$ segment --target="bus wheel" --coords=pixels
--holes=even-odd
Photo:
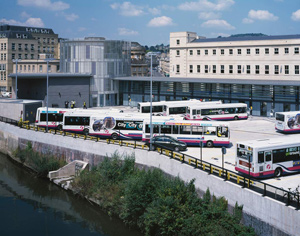
[[[177,153],[178,152],[180,151],[179,147],[176,146],[174,149]]]
[[[87,128],[83,130],[83,134],[86,135],[90,134],[89,133],[89,130]]]
[[[282,174],[282,169],[280,168],[276,168],[274,174],[275,177],[280,177]]]
[[[208,119],[207,118],[203,118],[203,121],[207,121]]]
[[[62,125],[58,125],[58,127],[57,127],[59,131],[62,131]]]
[[[113,140],[117,140],[118,139],[118,135],[115,133],[114,132],[111,136],[111,137]]]
[[[235,115],[234,120],[239,120],[239,118],[240,117],[236,116]]]
[[[213,142],[212,141],[208,141],[207,140],[206,145],[208,148],[212,148],[213,146]]]

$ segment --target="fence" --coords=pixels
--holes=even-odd
[[[213,175],[241,186],[244,188],[247,188],[258,193],[284,203],[288,206],[293,206],[298,210],[300,209],[299,192],[288,191],[284,189],[276,187],[272,185],[264,183],[258,180],[253,179],[246,176],[240,175],[232,171],[218,166],[202,160],[200,160],[192,156],[171,150],[162,146],[158,146],[155,151],[159,152],[161,154],[185,164],[192,166],[197,169],[207,172],[209,174]],[[142,149],[150,151],[150,147],[140,141],[135,141],[107,139],[101,139],[98,137],[87,135],[68,132],[62,131],[55,129],[49,129],[48,132],[56,134],[75,138],[79,138],[85,140],[89,140],[97,142],[104,142],[110,144],[129,147],[134,148]],[[0,121],[1,121],[15,125],[17,125],[28,130],[32,130],[37,131],[46,132],[46,129],[44,128],[31,125],[27,122],[20,122],[0,117]]]

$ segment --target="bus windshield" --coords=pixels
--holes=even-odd
[[[284,115],[282,114],[276,113],[276,120],[280,121],[284,121]]]

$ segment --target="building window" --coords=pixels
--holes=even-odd
[[[42,72],[42,65],[39,65],[39,72]]]
[[[15,59],[15,54],[13,52],[12,56],[12,59]]]
[[[289,66],[287,65],[285,65],[285,74],[289,74]]]
[[[208,50],[205,50],[205,55],[208,55]]]
[[[237,49],[237,54],[241,55],[241,49]]]
[[[241,65],[238,65],[237,68],[237,73],[240,74],[241,74]]]
[[[213,50],[213,55],[216,55],[216,49]]]
[[[289,48],[285,48],[285,54],[289,54]]]
[[[216,65],[213,65],[213,73],[216,73]]]
[[[197,65],[197,73],[200,73],[200,65]]]
[[[3,43],[1,43],[1,50],[3,50]]]
[[[256,64],[255,69],[255,73],[258,74],[259,74],[260,71],[258,70],[260,69],[258,64],[257,66]]]
[[[35,65],[32,65],[32,72],[35,72]]]
[[[197,55],[200,55],[200,50],[197,50]]]
[[[31,59],[34,59],[34,54],[31,54]]]
[[[24,48],[26,52],[28,49],[28,44],[25,44],[25,48]]]
[[[34,44],[31,44],[31,51],[34,51]]]
[[[279,54],[279,48],[274,48],[274,54]]]
[[[16,34],[16,38],[21,38],[21,34]]]
[[[176,73],[180,73],[180,65],[176,65]]]
[[[24,65],[24,71],[26,71],[26,65]]]
[[[22,50],[22,44],[18,44],[18,50]]]
[[[189,53],[192,57],[193,53],[193,50],[189,50]]]
[[[248,49],[246,50],[248,55],[250,54],[250,49]]]
[[[269,74],[269,65],[265,65],[265,74]]]
[[[18,59],[22,59],[22,54],[18,54]]]
[[[90,45],[86,45],[86,59],[90,59]]]
[[[30,71],[31,67],[32,66],[28,65],[28,71]]]
[[[176,55],[179,56],[180,56],[180,50],[176,50]]]
[[[24,57],[24,59],[28,59],[28,54],[25,54]]]
[[[251,69],[250,65],[247,65],[247,74],[250,74],[251,70]]]
[[[220,69],[221,73],[224,73],[224,65],[222,65],[220,66],[221,70]]]
[[[229,49],[229,54],[232,55],[233,53],[233,49]]]
[[[299,47],[295,47],[294,49],[294,53],[297,54],[299,54]]]
[[[47,52],[46,51],[46,47],[44,45],[43,47],[43,53]]]
[[[208,65],[205,65],[205,73],[208,73]]]
[[[178,45],[180,44],[180,40],[177,39],[176,42],[177,46]]]
[[[274,74],[279,74],[279,65],[275,65],[274,68]]]
[[[22,65],[20,65],[19,68],[20,71],[22,71]]]
[[[295,74],[299,74],[299,65],[295,65]]]
[[[224,49],[221,49],[221,55],[224,55]]]
[[[189,72],[192,73],[193,73],[193,65],[190,65],[190,67]]]
[[[257,47],[255,50],[256,54],[259,54],[259,49]]]
[[[269,54],[269,48],[265,48],[265,54]]]
[[[229,65],[229,73],[232,74],[233,72],[233,65]]]

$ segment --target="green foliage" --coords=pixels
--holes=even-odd
[[[233,215],[229,214],[227,201],[224,197],[218,198],[211,194],[208,188],[202,199],[198,197],[193,180],[188,183],[184,182],[178,178],[167,177],[160,169],[146,170],[139,170],[134,167],[134,156],[119,157],[117,152],[110,158],[106,157],[104,161],[90,171],[83,172],[79,177],[77,177],[72,185],[82,194],[86,196],[98,199],[105,210],[110,214],[118,215],[125,223],[131,227],[137,227],[147,235],[176,235],[180,236],[193,235],[255,235],[253,230],[240,224],[242,213],[242,207],[236,205]]]
[[[52,155],[47,154],[45,155],[39,154],[41,153],[35,152],[32,148],[32,143],[28,142],[26,147],[23,151],[19,148],[14,152],[15,156],[20,159],[22,163],[27,165],[36,171],[38,175],[42,177],[46,177],[48,175],[49,171],[56,170],[65,165],[66,163],[64,159],[61,159]]]

